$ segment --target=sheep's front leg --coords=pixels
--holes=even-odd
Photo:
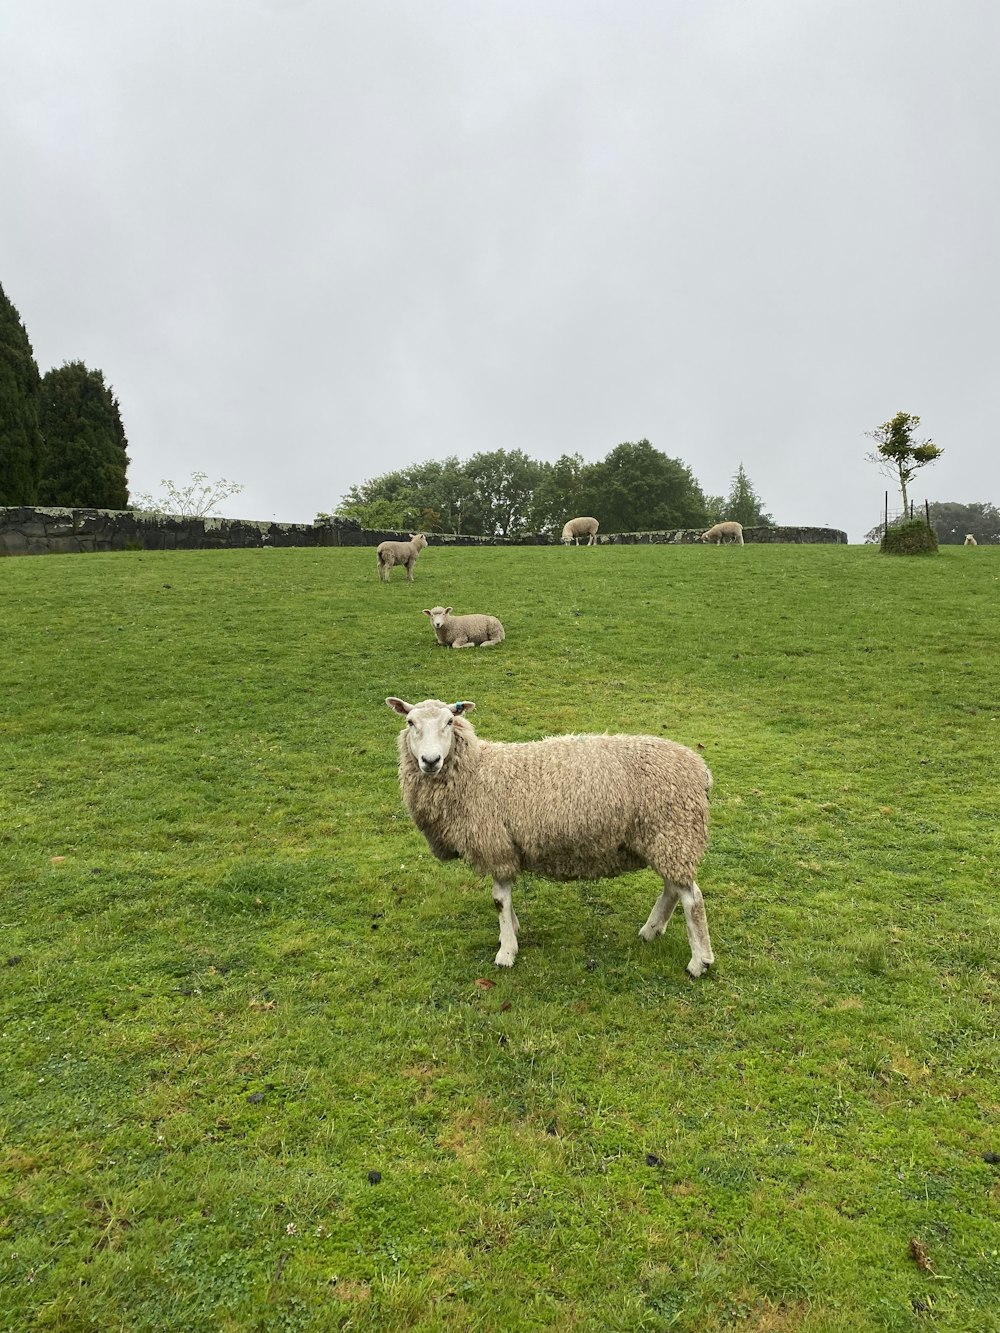
[[[512,967],[518,952],[517,933],[519,929],[519,923],[512,907],[512,885],[510,881],[503,882],[495,879],[493,885],[493,899],[498,911],[500,934],[500,948],[495,958],[496,966]]]
[[[475,646],[474,642],[463,635],[460,635],[453,641],[451,645],[453,649],[474,648]]]

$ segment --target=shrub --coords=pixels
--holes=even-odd
[[[938,540],[935,531],[922,519],[912,519],[891,527],[884,533],[879,549],[884,553],[908,555],[938,554]]]

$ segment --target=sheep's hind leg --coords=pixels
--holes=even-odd
[[[494,880],[493,891],[493,899],[498,911],[500,934],[500,948],[495,958],[496,966],[512,967],[518,952],[517,933],[519,929],[519,923],[512,907],[512,883]]]
[[[683,885],[675,886],[683,909],[692,956],[686,969],[690,976],[694,978],[700,977],[715,960],[710,940],[703,896],[696,883],[692,882],[689,886]]]
[[[677,903],[679,894],[679,886],[665,880],[663,890],[657,899],[646,922],[639,932],[640,938],[647,942],[651,942],[658,936],[663,934]]]

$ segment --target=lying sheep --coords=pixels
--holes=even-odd
[[[413,583],[413,568],[420,551],[427,546],[427,537],[420,533],[412,534],[409,542],[387,541],[380,543],[377,549],[377,568],[380,581],[389,582],[392,568],[396,563],[405,566],[407,573],[407,581]]]
[[[708,842],[708,791],[713,779],[698,753],[669,740],[643,735],[569,735],[522,743],[480,741],[466,715],[476,707],[472,702],[445,703],[431,698],[415,705],[391,696],[385,703],[408,721],[399,737],[400,779],[404,804],[438,860],[462,858],[478,872],[493,878],[493,898],[499,914],[500,944],[496,965],[512,967],[518,951],[519,924],[512,905],[512,883],[519,872],[530,871],[558,880],[608,878],[649,865],[663,877],[663,888],[639,934],[647,943],[662,934],[678,901],[682,904],[692,956],[686,967],[692,977],[700,977],[714,960],[703,899],[694,877]]]
[[[561,541],[565,544],[572,542],[579,545],[579,537],[588,536],[588,545],[596,544],[596,536],[599,525],[598,519],[591,517],[577,517],[567,521],[562,531]]]
[[[423,610],[423,614],[430,617],[439,644],[457,649],[461,648],[488,647],[496,646],[505,640],[504,628],[498,618],[484,614],[451,615],[452,607],[437,607]]]
[[[743,531],[742,525],[735,521],[717,523],[701,535],[697,540],[713,544],[744,544]]]
[[[967,534],[965,538],[964,545],[967,546],[976,546],[979,544],[973,534]]]

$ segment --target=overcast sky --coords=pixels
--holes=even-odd
[[[864,433],[904,408],[946,452],[916,479],[916,498],[1000,503],[995,393],[1000,356],[1000,6],[995,0],[143,0],[4,0],[0,7],[0,282],[22,316],[42,371],[75,358],[102,370],[121,401],[134,495],[199,470],[245,484],[223,512],[251,518],[309,522],[358,481],[415,461],[505,447],[548,459],[578,451],[589,461],[640,437],[689,464],[707,492],[724,492],[740,461],[777,522],[839,526],[855,541],[877,521],[887,483],[870,462]]]

